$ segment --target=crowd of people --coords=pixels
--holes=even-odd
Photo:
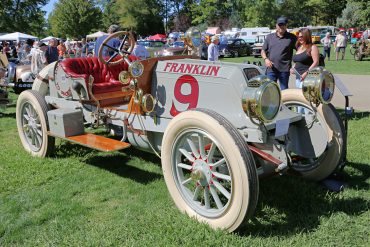
[[[9,42],[3,41],[0,46],[0,53],[5,54],[9,60],[17,61],[18,63],[31,65],[31,72],[35,77],[39,71],[48,64],[65,58],[69,58],[73,53],[73,57],[86,57],[88,54],[88,45],[85,39],[83,39],[80,41],[70,42],[68,39],[65,41],[53,38],[48,41],[48,45],[40,41],[36,41],[29,39],[25,41],[17,42]]]
[[[319,61],[320,55],[318,47],[312,41],[312,35],[310,29],[304,28],[299,31],[297,36],[287,31],[288,21],[287,17],[278,17],[276,24],[276,32],[267,35],[263,45],[261,54],[266,66],[266,74],[272,81],[278,81],[282,90],[287,89],[290,75],[292,74],[296,76],[296,86],[300,88],[309,70],[319,65]],[[11,44],[3,41],[0,46],[0,52],[7,55],[8,58],[16,58],[24,64],[31,64],[31,71],[36,76],[39,71],[46,65],[58,60],[71,57],[85,57],[91,54],[97,56],[104,41],[108,36],[120,30],[119,26],[115,25],[111,25],[108,29],[108,34],[100,37],[96,40],[93,53],[88,51],[90,50],[85,38],[80,41],[61,40],[53,39],[49,40],[48,45],[39,41],[28,40],[22,43],[20,42]],[[330,61],[330,56],[331,46],[334,45],[337,61],[341,55],[342,60],[344,59],[347,40],[343,31],[340,31],[333,42],[329,31],[321,41],[323,48],[323,56]],[[149,53],[146,48],[137,42],[138,38],[135,32],[132,39],[127,40],[123,47],[133,47],[131,54],[141,59],[145,59],[149,58]],[[218,44],[221,42],[219,36],[215,35],[211,37],[210,43],[207,49],[209,61],[218,61],[219,53]],[[201,57],[202,47],[190,46],[185,38],[185,47],[189,55]],[[112,38],[106,43],[107,47],[118,48],[122,41],[116,38]],[[103,51],[103,55],[115,56],[118,54],[111,50],[107,49]],[[364,35],[367,39],[370,32],[368,29]]]

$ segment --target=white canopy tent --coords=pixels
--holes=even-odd
[[[5,40],[14,40],[18,42],[22,40],[31,39],[38,39],[37,37],[30,35],[18,32],[13,32],[15,33],[11,33],[0,36],[0,41]]]
[[[100,37],[104,35],[107,35],[107,33],[100,31],[93,33],[86,36],[86,39],[92,39]]]
[[[47,42],[51,40],[52,39],[58,39],[58,38],[51,36],[47,36],[49,37],[44,38],[39,41],[43,42]]]

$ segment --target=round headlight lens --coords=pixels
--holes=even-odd
[[[323,77],[323,79],[321,83],[321,91],[320,93],[322,102],[326,104],[330,103],[334,93],[335,85],[334,80],[332,74],[328,73],[326,73]]]
[[[258,119],[264,122],[271,122],[275,118],[279,111],[281,103],[281,94],[280,89],[277,83],[270,80],[267,76],[261,75],[254,77],[248,81],[248,87],[245,89],[242,100],[242,105],[243,109],[249,117],[259,118]]]
[[[141,76],[143,74],[144,68],[143,64],[139,61],[135,61],[131,63],[129,67],[129,71],[132,76],[136,78]]]
[[[280,102],[281,98],[280,91],[277,85],[273,83],[267,83],[267,84],[261,96],[260,105],[261,103],[261,114],[266,121],[271,121],[274,119],[278,112],[280,108]]]
[[[330,72],[325,69],[321,67],[316,67],[309,71],[307,76],[303,82],[302,89],[303,94],[307,100],[318,105],[321,103],[328,104],[331,100],[333,96],[335,87],[335,81],[333,76]]]

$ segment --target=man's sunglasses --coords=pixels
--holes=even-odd
[[[282,23],[280,23],[277,25],[281,27],[282,26],[286,26],[286,24]]]

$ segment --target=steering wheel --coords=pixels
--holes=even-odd
[[[103,63],[109,66],[115,65],[121,63],[125,58],[128,59],[128,55],[130,55],[135,45],[133,40],[134,40],[131,32],[123,31],[119,31],[108,36],[103,42],[98,52],[98,59]],[[109,44],[108,43],[112,40],[119,37],[124,36],[118,47],[119,48],[113,47]],[[130,44],[129,49],[128,47],[127,51],[123,49],[124,45],[127,40],[129,40]],[[111,55],[103,55],[103,50],[106,54],[107,51],[111,52],[115,52]],[[120,58],[119,59],[115,59],[119,54]]]

